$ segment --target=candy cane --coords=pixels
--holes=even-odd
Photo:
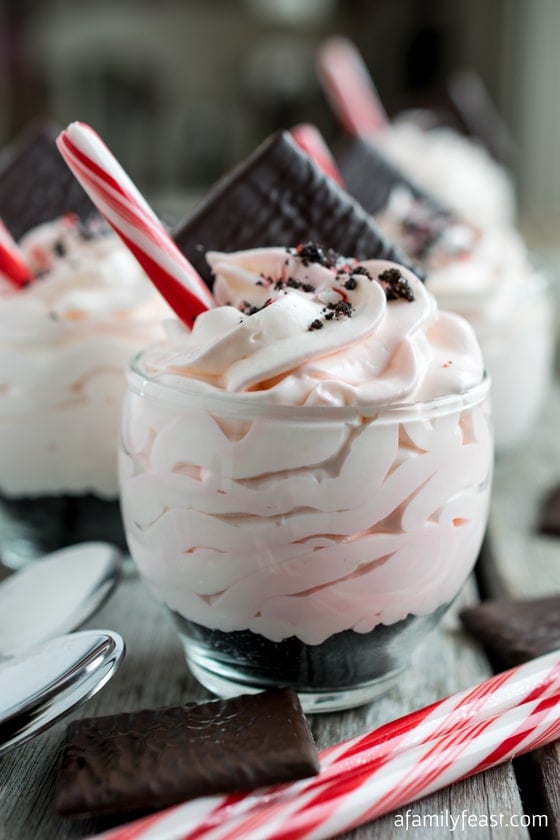
[[[290,133],[297,144],[324,173],[330,177],[341,186],[344,186],[342,177],[339,171],[336,163],[327,145],[318,129],[312,124],[304,123],[296,126],[291,129]]]
[[[254,792],[196,799],[102,836],[108,840],[197,840],[201,838],[230,838],[229,832],[246,818],[265,826],[273,824],[272,815],[281,822],[307,806],[314,809],[331,795],[340,805],[343,790],[354,798],[362,785],[385,767],[399,767],[400,756],[414,754],[427,755],[423,767],[430,767],[443,786],[465,775],[467,771],[448,781],[436,759],[444,752],[446,762],[454,751],[459,755],[463,746],[470,744],[474,735],[487,731],[493,736],[505,714],[510,725],[522,724],[529,716],[535,722],[544,709],[552,715],[552,725],[556,727],[560,712],[554,709],[560,700],[560,652],[555,652],[495,676],[464,692],[456,694],[380,727],[370,732],[324,750],[320,754],[321,772],[317,777],[289,784],[275,786]],[[487,761],[494,757],[496,763],[507,760],[497,740],[483,757]],[[507,742],[513,749],[526,751],[533,748],[530,739],[521,744],[514,737]],[[495,765],[479,763],[472,769],[472,773]],[[557,731],[555,727],[545,736],[552,740]],[[409,778],[406,789],[411,797],[413,785]],[[269,808],[270,820],[258,809]],[[263,834],[263,837],[284,836]],[[349,814],[346,804],[343,813]],[[253,840],[249,832],[246,840]]]
[[[320,789],[313,795],[296,793],[282,801],[268,803],[264,800],[242,815],[204,831],[197,830],[165,835],[165,840],[242,840],[322,840],[333,837],[406,805],[439,789],[551,742],[560,736],[560,694],[538,702],[526,704],[503,713],[494,718],[450,733],[420,746],[406,750],[378,766],[365,768]]]
[[[182,320],[190,326],[198,314],[215,305],[211,293],[194,268],[179,250],[151,208],[104,143],[92,128],[85,124],[74,122],[57,137],[57,145],[66,162],[99,211],[113,228],[134,255],[158,290]]]
[[[0,219],[0,273],[17,289],[21,289],[33,280],[33,275],[25,260],[23,253],[13,238],[3,222]]]
[[[346,38],[337,36],[327,40],[319,50],[317,60],[318,73],[326,95],[335,114],[346,131],[365,139],[375,138],[387,128],[389,121],[366,65],[354,44]]]

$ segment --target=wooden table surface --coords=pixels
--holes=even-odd
[[[509,595],[519,597],[560,592],[560,540],[537,536],[534,529],[537,506],[542,493],[560,479],[560,394],[553,393],[538,431],[524,451],[503,458],[497,462],[488,539],[479,564],[480,591],[473,577],[449,614],[417,651],[411,667],[388,694],[369,705],[352,711],[313,716],[310,721],[317,743],[321,747],[362,732],[451,693],[465,689],[493,673],[483,650],[464,633],[456,616],[461,607],[480,598]],[[124,664],[108,685],[72,716],[93,716],[204,699],[210,696],[189,674],[170,619],[136,577],[126,577],[106,605],[86,626],[113,629],[122,634],[128,647]],[[560,742],[524,758],[463,781],[413,804],[411,814],[416,817],[446,812],[456,817],[464,811],[477,816],[547,814],[548,830],[539,832],[518,827],[470,828],[456,836],[482,838],[560,837]],[[67,718],[28,744],[0,759],[0,840],[64,840],[83,837],[106,828],[106,823],[82,820],[75,821],[58,818],[53,805],[54,784]],[[389,815],[343,836],[357,840],[400,837],[405,831],[395,825],[395,815]],[[405,837],[425,840],[447,830],[409,827]]]

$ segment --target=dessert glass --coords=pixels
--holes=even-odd
[[[143,578],[173,614],[189,665],[197,680],[221,697],[286,685],[296,688],[306,710],[327,711],[360,705],[386,690],[408,663],[415,646],[440,619],[461,588],[475,562],[486,526],[493,460],[488,379],[464,393],[420,403],[382,406],[297,406],[254,404],[240,393],[198,393],[184,376],[162,384],[148,373],[144,353],[131,362],[123,413],[120,461],[121,506],[130,550]]]
[[[117,456],[121,403],[125,385],[125,371],[130,359],[144,343],[160,336],[161,324],[153,311],[143,319],[123,321],[116,317],[94,318],[84,320],[39,322],[25,314],[19,319],[4,319],[0,311],[0,557],[5,566],[16,568],[51,551],[76,542],[94,539],[108,541],[126,548],[118,501]]]
[[[447,223],[430,212],[405,191],[396,190],[393,208],[377,217],[379,224],[391,239],[397,242],[421,264],[426,274],[426,286],[434,295],[440,308],[460,315],[470,323],[476,334],[492,384],[495,443],[497,453],[507,453],[529,438],[544,407],[553,377],[555,341],[555,301],[546,269],[534,267],[536,261],[528,254],[522,239],[513,228],[496,228],[471,242],[469,229],[461,222]],[[461,255],[461,240],[468,244],[466,251]]]
[[[452,298],[435,293],[441,306],[458,313],[471,323],[481,347],[486,368],[492,382],[493,419],[496,454],[506,455],[530,437],[544,408],[553,378],[555,345],[555,303],[550,281],[544,271],[530,270],[524,278],[524,282],[514,286],[489,305],[484,295]]]

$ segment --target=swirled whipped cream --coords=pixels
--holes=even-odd
[[[378,140],[384,153],[415,182],[456,212],[478,227],[487,228],[496,225],[509,225],[513,223],[516,215],[516,197],[511,177],[480,145],[448,128],[437,127],[426,130],[403,118],[393,123]]]
[[[464,391],[481,380],[483,369],[480,352],[470,326],[453,314],[438,312],[435,300],[411,271],[386,261],[351,261],[307,245],[299,249],[267,248],[229,254],[211,252],[206,255],[215,277],[214,294],[219,306],[200,315],[191,333],[175,324],[171,351],[169,345],[155,350],[146,358],[154,376],[169,382],[187,376],[193,382],[230,392],[244,392],[252,400],[294,405],[368,405],[424,400]]]
[[[145,352],[134,365],[124,408],[120,460],[121,503],[130,549],[143,576],[163,601],[184,620],[223,632],[248,631],[276,642],[293,637],[313,646],[346,629],[367,634],[380,624],[394,624],[411,615],[428,615],[452,600],[474,564],[485,527],[492,465],[492,443],[481,355],[471,327],[457,316],[439,312],[433,297],[412,273],[395,264],[377,261],[356,262],[307,246],[297,249],[263,249],[233,254],[211,253],[207,257],[215,276],[216,308],[199,316],[191,333],[176,323],[166,342]]]
[[[19,243],[22,254],[37,280],[18,293],[5,285],[0,296],[0,327],[19,324],[51,327],[55,321],[81,321],[90,323],[97,319],[121,321],[139,321],[145,316],[152,318],[158,296],[133,256],[100,218],[94,217],[88,222],[81,222],[71,213],[54,221],[45,223],[27,233]]]
[[[458,218],[436,212],[428,205],[418,200],[405,188],[399,186],[394,189],[387,207],[376,219],[389,238],[397,243],[421,265],[426,275],[426,285],[435,296],[440,307],[458,313],[467,319],[475,329],[493,385],[493,392],[496,399],[494,417],[497,448],[508,449],[522,441],[531,430],[543,406],[549,389],[553,368],[554,328],[550,297],[542,278],[535,273],[522,238],[512,226],[500,225],[480,230]]]
[[[415,198],[409,190],[400,185],[393,189],[387,207],[375,217],[380,227],[412,257],[421,265],[426,274],[426,286],[436,296],[439,307],[459,313],[471,322],[508,320],[521,292],[533,272],[523,239],[513,227],[498,226],[482,231],[459,217],[448,214],[435,212],[429,205]]]
[[[97,218],[86,224],[69,215],[32,230],[18,243],[36,278],[20,292],[4,286],[0,292],[0,492],[10,496],[32,496],[91,492],[106,498],[117,497],[116,453],[120,406],[124,389],[126,363],[142,346],[162,336],[160,322],[169,312],[136,262],[114,233]]]

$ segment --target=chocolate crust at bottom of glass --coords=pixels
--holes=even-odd
[[[209,690],[223,698],[244,692],[259,691],[274,687],[293,687],[298,693],[305,711],[329,711],[357,706],[365,703],[389,689],[402,670],[408,666],[410,653],[418,640],[429,633],[451,605],[447,602],[426,616],[411,615],[391,625],[378,625],[367,634],[348,630],[335,634],[319,645],[307,645],[294,636],[279,642],[274,642],[250,630],[226,632],[210,629],[185,619],[177,613],[173,613],[189,666],[195,677]]]

